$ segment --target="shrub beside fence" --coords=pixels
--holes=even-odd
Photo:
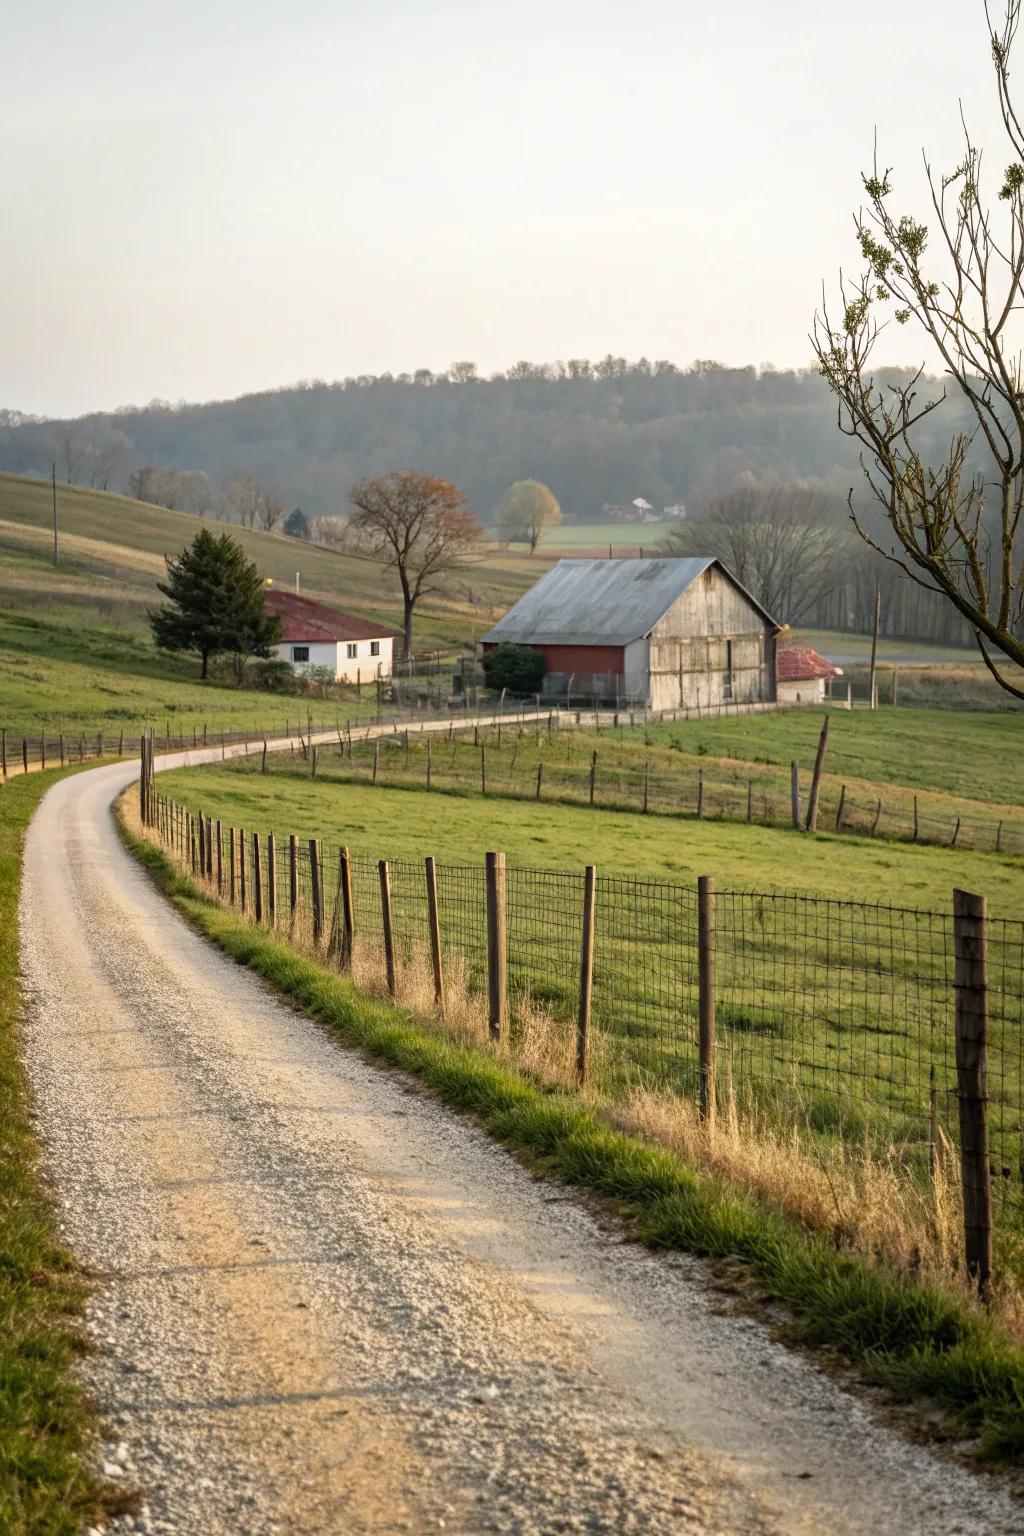
[[[709,1125],[723,1109],[756,1115],[776,1126],[798,1125],[819,1140],[893,1157],[924,1191],[947,1149],[960,1157],[969,1271],[983,1291],[989,1283],[994,1208],[997,1233],[1018,1234],[1024,1214],[1024,922],[988,919],[982,899],[958,893],[951,912],[938,913],[784,894],[715,890],[709,877],[692,887],[599,874],[592,866],[580,874],[506,866],[501,854],[468,866],[368,858],[310,840],[227,827],[154,792],[150,762],[141,793],[142,816],[164,846],[219,898],[348,971],[357,940],[383,953],[389,992],[399,993],[403,969],[414,961],[432,968],[435,1005],[443,1012],[451,975],[486,999],[491,1038],[515,1040],[526,1006],[561,1022],[574,1075],[614,1094],[642,1081],[694,1099]]]

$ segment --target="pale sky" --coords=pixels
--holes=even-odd
[[[0,242],[0,405],[55,415],[149,401],[225,397],[308,378],[433,368],[467,357],[487,371],[516,361],[614,354],[791,366],[810,361],[806,335],[823,279],[858,263],[850,222],[877,123],[882,153],[914,211],[921,210],[921,147],[943,166],[957,158],[957,98],[989,155],[993,181],[1009,157],[999,136],[981,0],[717,0],[278,0],[6,0],[0,91],[3,238]],[[918,362],[916,337],[897,332],[888,354]]]

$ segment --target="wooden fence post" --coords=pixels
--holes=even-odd
[[[913,841],[917,843],[919,836],[919,811],[918,796],[915,794],[913,798]]]
[[[59,735],[59,754],[60,764],[62,768],[65,766],[65,744],[63,731]]]
[[[266,739],[264,739],[262,748],[261,771],[262,774],[266,774],[267,770],[267,761],[268,745]]]
[[[808,804],[805,826],[809,832],[816,832],[820,786],[827,748],[830,723],[830,716],[826,715],[821,729],[814,766]]]
[[[375,739],[374,742],[373,759],[372,774],[372,782],[375,786],[377,782],[379,763],[379,740]]]
[[[538,762],[537,768],[535,797],[538,802],[541,798],[543,770],[543,762]]]
[[[343,923],[340,961],[342,969],[351,971],[353,960],[354,934],[354,911],[351,869],[351,857],[347,845],[340,849],[340,865],[339,869],[342,901],[342,919]]]
[[[275,834],[271,831],[267,835],[266,847],[267,861],[266,883],[267,887],[267,911],[268,923],[271,928],[276,928],[277,898],[277,875],[276,842]]]
[[[389,865],[386,859],[378,860],[378,868],[381,898],[383,935],[387,980],[389,994],[393,999],[397,993],[397,979],[395,959]]]
[[[28,756],[27,739],[23,737],[22,742],[22,748],[23,770],[26,775],[29,771],[28,762]]]
[[[699,1109],[701,1117],[710,1131],[714,1131],[716,1104],[716,994],[714,897],[712,877],[702,875],[698,880],[698,981],[699,1003]]]
[[[956,1051],[966,1266],[969,1277],[984,1299],[989,1292],[992,1264],[992,1215],[987,1106],[987,916],[985,898],[958,889],[953,892],[956,1008],[955,1015]]]
[[[845,801],[846,785],[842,783],[841,788],[839,801],[836,815],[835,830],[840,833],[843,829],[843,816]]]
[[[261,846],[260,836],[258,832],[252,832],[252,878],[253,912],[256,923],[262,923],[263,917],[263,892]]]
[[[595,749],[592,753],[589,777],[589,803],[592,807],[595,802],[596,772],[597,760],[597,752]]]
[[[643,800],[642,809],[644,814],[647,814],[649,802],[649,779],[650,765],[648,760],[644,765],[643,786]]]
[[[791,815],[793,828],[800,831],[801,825],[799,775],[799,760],[791,760]]]
[[[485,758],[486,748],[482,742],[480,745],[480,764],[481,794],[486,797],[486,756]]]
[[[506,917],[506,872],[504,852],[486,852],[486,908],[487,912],[489,1031],[491,1041],[500,1042],[504,1034],[507,1018],[507,940]]]
[[[245,829],[240,827],[238,831],[239,890],[240,894],[240,906],[243,913],[247,911],[247,891],[246,868],[247,863]]]
[[[877,833],[877,829],[879,824],[882,812],[882,800],[879,798],[871,828],[871,835],[873,836]]]
[[[199,871],[201,878],[205,878],[207,865],[206,848],[206,817],[201,811],[198,815],[198,851]]]
[[[6,727],[0,730],[0,768],[2,768],[2,776],[5,781],[8,775],[6,739]]]
[[[217,819],[215,823],[216,874],[218,895],[223,894],[223,831],[221,819]]]
[[[703,769],[698,769],[697,799],[696,804],[696,814],[698,818],[702,818],[704,809],[704,776]]]
[[[425,875],[432,964],[434,981],[435,1005],[440,1016],[444,1017],[445,1007],[444,983],[438,896],[435,859],[428,855],[425,859]]]
[[[426,787],[429,792],[432,786],[432,744],[429,737],[426,744]]]
[[[237,882],[236,859],[236,829],[230,825],[229,830],[229,891],[230,903],[234,907],[236,896]]]
[[[580,1087],[585,1085],[587,1074],[589,1038],[592,1005],[596,875],[596,866],[590,865],[585,867],[582,918],[580,964],[579,1002],[577,1016],[576,1071],[577,1081]]]
[[[318,839],[312,838],[308,843],[310,873],[313,939],[314,944],[318,949],[323,941],[324,910],[321,858],[321,846]]]

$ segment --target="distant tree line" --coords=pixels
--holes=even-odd
[[[581,358],[553,364],[523,362],[484,380],[470,362],[455,363],[448,371],[359,377],[332,383],[314,381],[229,401],[200,405],[160,403],[60,423],[0,413],[0,469],[42,475],[56,459],[59,477],[74,483],[127,491],[129,475],[149,465],[173,472],[204,472],[216,496],[224,496],[232,479],[250,474],[311,517],[341,513],[355,482],[404,466],[457,483],[478,517],[491,524],[504,492],[518,481],[533,479],[549,487],[567,521],[592,521],[605,504],[624,504],[641,495],[657,509],[731,488],[745,474],[773,482],[812,482],[845,491],[857,474],[857,454],[836,428],[834,403],[818,371],[729,368],[704,360],[683,369],[668,361],[627,360],[610,356],[594,363]]]
[[[399,465],[458,486],[468,510],[502,536],[546,545],[555,521],[597,521],[603,507],[644,497],[656,507],[686,503],[689,515],[673,539],[676,550],[718,554],[732,567],[742,564],[746,582],[783,621],[856,630],[870,628],[876,581],[882,590],[882,633],[948,642],[970,639],[967,625],[860,540],[851,541],[846,493],[860,476],[854,445],[836,429],[835,403],[818,371],[729,368],[705,359],[683,368],[666,361],[612,357],[545,364],[522,361],[484,380],[470,361],[458,361],[445,371],[315,381],[206,406],[153,402],[148,407],[55,422],[0,411],[0,469],[45,475],[55,460],[61,480],[127,492],[156,504],[369,553],[368,530],[355,521],[349,495],[360,482],[389,475]],[[921,453],[943,452],[950,432],[969,427],[965,401],[953,398],[921,423]],[[969,445],[964,475],[989,472],[977,443]],[[867,505],[861,515],[885,547],[885,521]],[[880,369],[877,384],[906,385],[912,372]],[[918,398],[941,398],[941,381],[917,378]]]

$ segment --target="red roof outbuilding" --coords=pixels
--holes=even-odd
[[[843,675],[841,669],[812,649],[794,647],[777,650],[777,680],[781,683],[813,681],[818,679],[835,677]]]
[[[347,614],[283,589],[267,589],[266,594],[267,611],[282,617],[281,641],[289,643],[323,643],[394,638],[394,632],[361,618]]]

